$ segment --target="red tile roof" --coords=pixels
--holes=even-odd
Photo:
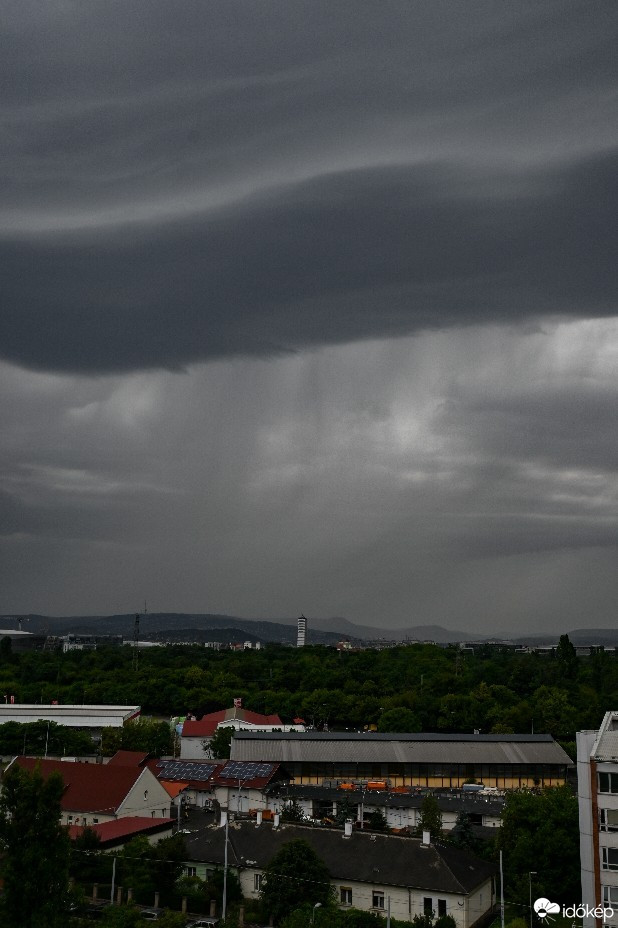
[[[232,776],[225,776],[225,768],[231,761],[218,761],[187,758],[189,759],[177,759],[177,763],[186,765],[182,780],[170,779],[165,779],[164,772],[160,767],[161,761],[154,759],[148,761],[147,766],[173,798],[185,789],[211,792],[217,786],[235,786],[238,782],[238,775]],[[268,762],[272,769],[268,775],[249,779],[242,777],[243,786],[247,788],[261,789],[274,779],[278,778],[280,764],[275,762]],[[213,766],[213,770],[209,779],[187,779],[191,765]],[[247,768],[256,766],[254,762],[247,762]],[[173,786],[181,787],[172,792]],[[243,762],[233,762],[238,764]]]
[[[133,816],[122,818],[112,821],[86,826],[97,833],[102,844],[115,841],[124,838],[130,838],[136,835],[162,830],[172,824],[174,820],[170,818],[151,818]],[[83,833],[85,826],[79,826],[71,825],[69,829],[69,835],[72,841]]]
[[[38,765],[45,780],[53,772],[59,772],[64,780],[65,788],[61,801],[61,810],[69,812],[99,812],[113,815],[143,772],[141,767],[119,766],[62,761],[19,756],[14,761],[23,769],[31,771]]]
[[[177,795],[185,790],[189,784],[188,782],[178,781],[173,781],[161,779],[159,781],[171,798],[176,798]]]
[[[217,727],[217,722],[204,719],[197,721],[185,721],[183,724],[182,733],[182,737],[205,737],[213,735]]]
[[[192,721],[186,720],[183,725],[182,737],[203,737],[212,735],[220,723],[223,728],[226,722],[237,720],[246,722],[253,725],[271,726],[282,726],[282,721],[278,715],[264,715],[241,708],[231,708],[214,712],[203,716],[200,721]]]
[[[149,757],[148,753],[134,751],[118,750],[111,758],[108,762],[108,765],[121,766],[143,766]]]

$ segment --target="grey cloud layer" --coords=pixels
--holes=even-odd
[[[37,369],[94,372],[160,367],[174,369],[204,359],[237,355],[274,355],[313,345],[396,335],[434,327],[558,314],[598,316],[615,312],[615,227],[612,197],[616,173],[615,124],[610,117],[615,4],[559,3],[459,3],[186,4],[181,15],[168,3],[13,5],[0,63],[4,87],[0,259],[3,281],[0,351],[3,358]]]
[[[611,624],[618,592],[618,473],[615,178],[617,157],[615,38],[618,22],[616,0],[494,0],[278,0],[170,3],[162,0],[7,0],[0,35],[0,584],[1,612],[128,612],[147,598],[153,608],[258,615],[342,615],[371,625],[398,626],[420,622],[505,632]]]
[[[4,408],[0,422],[10,441],[3,446],[2,580],[6,611],[19,611],[26,590],[31,608],[69,612],[87,608],[91,596],[104,611],[147,596],[163,608],[221,610],[248,615],[294,614],[300,601],[314,615],[345,614],[370,624],[393,625],[433,620],[475,629],[550,628],[607,623],[618,588],[615,565],[618,525],[615,361],[618,339],[615,321],[569,324],[536,332],[481,328],[328,349],[263,364],[250,361],[202,366],[184,377],[159,373],[107,378],[43,377],[4,367],[3,394],[25,409],[21,424]]]

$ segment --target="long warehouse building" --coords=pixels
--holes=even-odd
[[[563,784],[573,763],[561,746],[548,734],[456,734],[414,733],[392,734],[333,732],[258,732],[238,731],[232,739],[231,760],[281,763],[295,784],[385,783],[385,788],[410,787],[458,788],[473,780],[502,789]]]

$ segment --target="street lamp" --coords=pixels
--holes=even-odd
[[[530,928],[533,928],[533,919],[532,896],[532,876],[537,875],[537,871],[529,871],[529,897],[530,919]]]
[[[319,902],[317,902],[313,907],[311,919],[311,925],[315,924],[314,923],[314,919],[316,910],[317,909],[323,905]]]

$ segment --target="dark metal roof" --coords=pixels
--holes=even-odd
[[[396,734],[326,733],[319,732],[293,733],[272,732],[265,733],[240,732],[232,739],[231,754],[232,760],[279,762],[372,763],[511,764],[536,764],[571,765],[571,759],[550,735],[464,735],[428,733]]]
[[[484,742],[497,743],[520,742],[554,742],[552,736],[548,734],[501,734],[489,733],[485,734],[420,732],[408,733],[323,732],[314,730],[303,732],[292,731],[288,732],[259,732],[244,730],[239,730],[233,737],[240,740],[253,739],[263,740],[338,741],[376,741],[433,742]]]
[[[437,844],[424,847],[419,839],[354,832],[349,838],[344,838],[343,831],[288,825],[275,829],[270,825],[234,824],[229,827],[229,863],[234,867],[263,869],[282,846],[298,838],[306,840],[327,866],[332,879],[364,882],[374,885],[403,886],[421,890],[467,894],[483,884],[494,872],[495,868],[487,862],[459,849]],[[223,862],[225,829],[209,827],[186,837],[187,860],[219,864]]]

